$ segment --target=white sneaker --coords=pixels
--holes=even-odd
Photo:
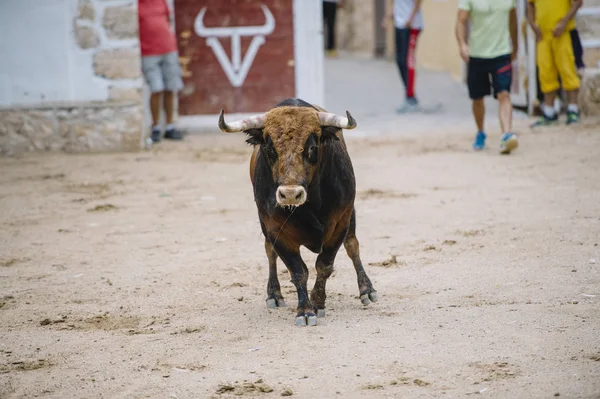
[[[420,111],[420,107],[418,102],[411,102],[407,101],[396,110],[397,113],[402,114],[407,113],[416,112]]]

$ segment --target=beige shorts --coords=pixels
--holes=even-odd
[[[175,92],[181,90],[183,86],[181,70],[177,51],[162,55],[148,56],[142,56],[142,70],[146,81],[152,93],[166,91],[170,91]]]

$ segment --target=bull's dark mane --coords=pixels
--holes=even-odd
[[[307,202],[293,211],[287,210],[276,205],[275,192],[277,188],[277,183],[273,181],[272,172],[264,151],[260,151],[257,155],[254,172],[254,196],[260,215],[265,213],[272,216],[279,214],[290,223],[303,226],[308,242],[302,243],[313,252],[319,252],[322,244],[324,224],[332,213],[354,200],[355,192],[354,172],[347,152],[343,143],[337,139],[336,134],[339,128],[331,127],[323,127],[320,144],[322,149],[321,158],[316,175],[307,187]],[[263,132],[259,129],[253,129],[246,131],[248,136],[247,143],[254,145],[260,145],[262,149],[267,146],[263,138]],[[303,100],[293,98],[281,102],[277,106],[291,106],[316,108]]]

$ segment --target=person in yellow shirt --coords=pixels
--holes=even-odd
[[[557,91],[560,87],[559,76],[563,87],[567,94],[568,105],[567,110],[567,124],[579,122],[579,111],[577,98],[580,85],[580,80],[577,72],[570,31],[575,29],[574,17],[578,9],[582,6],[583,0],[528,0],[527,19],[536,35],[537,45],[536,54],[541,90],[544,95],[544,103],[542,107],[542,116],[533,126],[542,126],[557,123],[558,115],[553,106]]]

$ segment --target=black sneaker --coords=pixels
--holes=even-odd
[[[542,126],[546,126],[553,125],[558,123],[558,114],[554,114],[554,115],[550,117],[544,114],[542,114],[542,115],[535,123],[531,125],[532,128]]]
[[[172,129],[167,129],[164,136],[165,139],[178,140],[184,139],[183,138],[183,136],[180,131],[175,128],[170,128]]]
[[[160,129],[152,129],[151,134],[151,140],[156,143],[160,141],[160,137],[161,133]]]
[[[580,116],[579,117],[579,112],[573,111],[568,111],[567,114],[567,125],[568,125],[579,122]]]

